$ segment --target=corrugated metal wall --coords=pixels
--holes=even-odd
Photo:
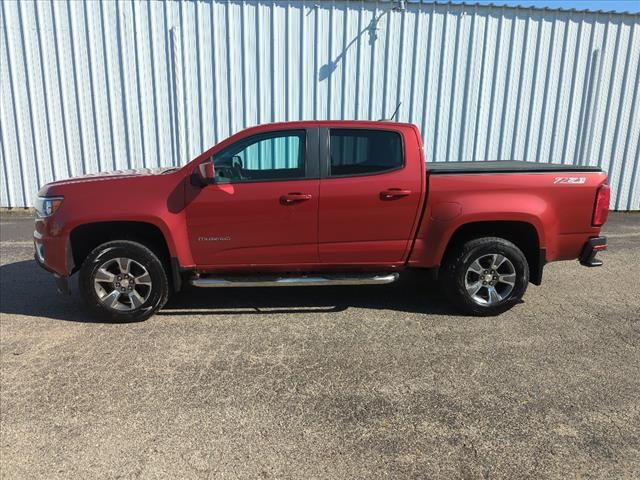
[[[329,1],[301,2],[165,1],[82,2],[78,1],[2,1],[0,6],[1,206],[30,206],[38,187],[51,180],[96,171],[134,167],[184,164],[193,156],[232,133],[253,124],[292,119],[377,119],[390,116],[400,101],[399,120],[417,123],[423,131],[427,160],[525,159],[529,161],[598,164],[610,172],[615,209],[640,210],[640,15],[540,10],[487,6],[408,3],[405,11],[393,11],[394,3]]]

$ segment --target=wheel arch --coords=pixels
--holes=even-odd
[[[78,271],[90,252],[103,243],[116,240],[127,240],[141,243],[154,252],[162,262],[172,282],[173,290],[179,290],[181,286],[178,263],[172,253],[171,245],[162,229],[158,226],[152,223],[144,221],[101,221],[82,224],[73,228],[69,235],[70,259],[73,263],[71,273]]]
[[[545,251],[541,246],[540,238],[537,228],[531,223],[524,221],[498,220],[500,221],[478,221],[465,223],[457,227],[450,237],[442,257],[443,263],[448,256],[463,243],[477,238],[488,237],[498,237],[503,238],[513,243],[523,252],[529,266],[530,276],[530,282],[536,285],[540,285],[545,261]]]

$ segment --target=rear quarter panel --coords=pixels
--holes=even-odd
[[[537,230],[540,247],[546,250],[546,261],[564,260],[577,258],[585,242],[591,237],[599,234],[600,228],[591,226],[594,203],[598,187],[606,182],[606,173],[555,173],[509,173],[428,175],[428,196],[423,220],[419,230],[409,264],[416,267],[434,267],[439,266],[449,241],[457,229],[468,223],[487,221],[518,221],[530,223]],[[584,184],[557,183],[559,177],[585,177]]]

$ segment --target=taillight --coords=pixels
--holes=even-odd
[[[592,225],[598,227],[604,225],[607,219],[609,210],[610,196],[610,188],[608,184],[604,184],[599,188],[597,192],[592,221]]]

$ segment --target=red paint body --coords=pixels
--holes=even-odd
[[[332,122],[297,122],[259,126],[240,132],[200,155],[184,167],[169,173],[148,170],[117,172],[46,184],[39,193],[40,197],[63,196],[65,201],[51,217],[36,219],[35,243],[44,245],[45,267],[61,276],[69,276],[75,269],[70,252],[70,234],[79,225],[110,221],[136,221],[154,225],[163,233],[170,254],[184,268],[204,272],[245,271],[398,270],[409,267],[426,268],[437,267],[454,232],[466,223],[484,221],[524,221],[534,227],[547,261],[577,259],[587,239],[599,235],[600,228],[592,225],[597,189],[607,181],[603,172],[581,172],[582,184],[554,184],[558,173],[430,174],[425,164],[420,134],[416,127],[408,124],[336,121]],[[220,184],[201,187],[193,184],[191,177],[197,166],[228,145],[256,133],[292,129],[324,129],[333,127],[395,130],[402,136],[405,167],[388,173],[340,178],[314,178],[302,180]],[[289,203],[280,198],[288,195],[295,200]],[[299,195],[304,195],[304,201],[297,201]]]

